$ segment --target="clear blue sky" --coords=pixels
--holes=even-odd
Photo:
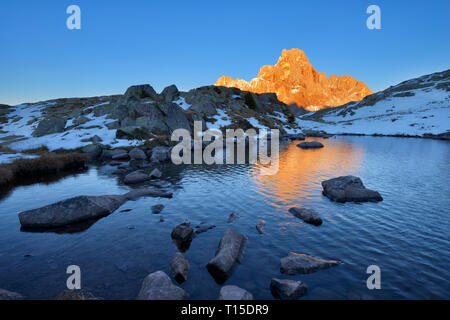
[[[158,91],[173,83],[183,90],[214,83],[221,75],[250,79],[256,76],[263,64],[275,64],[283,48],[299,48],[305,51],[310,61],[318,71],[339,75],[348,74],[366,83],[372,90],[376,91],[410,78],[450,68],[450,0],[419,1],[401,0],[291,1],[233,1],[185,1],[60,0],[48,1],[1,0],[0,5],[0,103],[14,104],[62,97],[89,96],[123,93],[127,87],[134,84],[149,83]],[[382,15],[382,30],[371,31],[366,28],[366,8],[371,4],[380,5]],[[82,30],[68,30],[66,26],[66,8],[72,4],[80,5],[82,13]]]

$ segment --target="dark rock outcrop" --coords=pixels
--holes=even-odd
[[[223,283],[228,279],[237,263],[241,262],[242,257],[245,246],[248,239],[245,235],[239,233],[230,228],[225,231],[225,233],[220,241],[218,249],[214,258],[209,261],[207,268],[210,273],[218,283]]]
[[[194,232],[191,226],[189,221],[185,221],[179,225],[174,228],[171,234],[172,239],[173,239],[182,243],[190,242],[188,241],[192,240],[192,237]]]
[[[322,182],[323,191],[323,195],[327,196],[331,200],[343,203],[346,202],[377,202],[383,200],[382,196],[376,191],[370,190],[366,188],[360,178],[353,176],[343,176],[336,178],[332,179]]]
[[[65,128],[66,124],[66,120],[62,118],[51,118],[49,119],[45,119],[40,121],[37,127],[32,134],[35,137],[39,137],[50,134],[63,132]]]

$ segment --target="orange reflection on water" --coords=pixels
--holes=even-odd
[[[294,142],[283,148],[280,148],[279,161],[279,169],[277,173],[273,175],[264,175],[260,173],[261,165],[255,165],[255,169],[252,173],[252,177],[257,189],[256,191],[268,198],[273,199],[271,205],[280,208],[289,209],[292,204],[298,202],[299,199],[320,195],[322,190],[321,183],[324,180],[342,175],[355,174],[360,167],[363,160],[364,152],[361,146],[337,139],[321,139],[316,138],[307,140],[321,141],[325,147],[321,149],[314,149],[304,150],[296,146],[300,142]]]

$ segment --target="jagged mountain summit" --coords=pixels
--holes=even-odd
[[[333,75],[327,77],[325,73],[317,72],[311,64],[303,51],[299,49],[295,49],[287,50],[285,49],[275,66],[270,65],[266,65],[261,68],[257,77],[248,82],[238,78],[235,80],[228,76],[223,76],[216,81],[215,86],[234,87],[246,91],[257,93],[276,93],[279,100],[289,105],[293,103],[310,111],[315,111],[326,108],[340,106],[352,101],[358,101],[373,93],[363,82],[359,81],[348,75],[339,76]]]
[[[450,69],[445,71],[431,74],[408,80],[367,97],[361,101],[349,103],[340,107],[322,110],[300,116],[296,123],[306,130],[321,130],[335,134],[351,134],[429,137],[450,140]]]

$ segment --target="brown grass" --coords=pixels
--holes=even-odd
[[[18,159],[10,164],[0,165],[0,187],[6,187],[12,184],[18,184],[22,180],[45,178],[46,176],[60,173],[66,171],[74,170],[85,167],[85,163],[90,159],[86,154],[72,153],[73,154],[44,155],[39,158],[31,159]]]

